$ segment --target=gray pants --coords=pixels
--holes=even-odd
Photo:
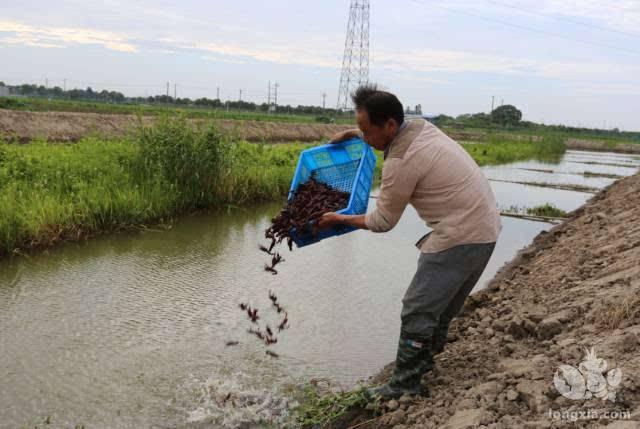
[[[431,349],[433,354],[441,352],[445,343],[450,322],[460,311],[466,299],[479,279],[487,264],[495,247],[495,242],[485,244],[475,244],[461,245],[436,253],[422,253],[419,258],[417,270],[403,300],[401,337],[419,339],[423,341],[431,341],[432,345]]]

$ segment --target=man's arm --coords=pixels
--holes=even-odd
[[[398,222],[410,200],[419,179],[419,175],[414,171],[412,167],[405,164],[399,159],[387,159],[383,168],[381,186],[374,210],[365,215],[365,220],[367,228],[373,232],[379,233],[388,231],[394,228]]]
[[[386,232],[394,228],[404,211],[417,184],[418,176],[411,168],[407,168],[401,164],[394,164],[397,160],[388,160],[386,167],[383,167],[381,186],[375,209],[367,214],[359,215],[343,215],[331,212],[323,215],[318,221],[317,229],[325,229],[340,224],[348,225],[356,228],[368,230],[375,232]]]
[[[360,229],[369,229],[366,224],[365,219],[365,215],[350,215],[338,214],[334,212],[329,212],[331,213],[326,213],[318,219],[317,227],[320,229],[327,229],[339,224],[351,226]]]

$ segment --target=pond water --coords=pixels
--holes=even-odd
[[[182,218],[171,230],[108,235],[85,242],[65,245],[36,256],[0,262],[0,429],[39,424],[50,416],[51,427],[104,427],[123,428],[216,427],[284,420],[292,387],[304,380],[323,377],[334,384],[348,387],[371,375],[395,357],[401,299],[415,269],[419,251],[412,244],[428,230],[410,207],[397,227],[387,235],[359,231],[290,252],[282,249],[285,260],[277,277],[264,272],[265,255],[257,250],[271,217],[279,211],[279,204],[269,204],[225,213],[201,214]],[[632,175],[640,165],[638,158],[618,154],[569,151],[559,163],[522,162],[483,168],[489,179],[583,185],[602,188],[614,180],[582,176],[583,171],[622,175]],[[570,211],[584,203],[592,194],[491,181],[500,206],[533,206],[549,202]],[[495,252],[477,288],[482,288],[500,267],[542,230],[550,228],[548,224],[503,217],[503,229]],[[272,350],[280,355],[279,360],[265,355],[265,346],[245,331],[251,326],[237,305],[243,301],[259,308],[262,321],[276,327],[282,317],[269,308],[268,290],[274,291],[287,310],[291,328],[282,332]],[[625,167],[590,164],[584,162],[630,165]],[[226,341],[239,341],[238,346],[226,346]],[[554,174],[525,169],[554,170]]]

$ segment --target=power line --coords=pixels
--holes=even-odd
[[[587,23],[577,20],[567,18],[563,18],[528,9],[508,4],[493,0],[484,0],[490,3],[498,5],[503,7],[521,11],[527,13],[536,15],[551,19],[562,21],[571,22],[571,23],[597,29],[602,31],[606,31],[620,34],[632,37],[640,38],[640,34],[631,33],[623,31]]]
[[[411,0],[412,2],[424,5],[437,7],[454,14],[459,14],[473,17],[479,19],[523,30],[556,37],[571,41],[594,46],[640,55],[640,51],[630,49],[607,44],[572,38],[566,36],[562,34],[547,31],[535,28],[512,23],[498,19],[488,17],[461,10],[453,9],[440,5],[442,4],[415,0]]]

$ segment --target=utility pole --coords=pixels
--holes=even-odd
[[[503,106],[504,103],[504,99],[501,99],[501,103],[500,106]]]
[[[496,97],[492,96],[491,109],[490,113],[493,112],[494,108],[494,98]]]
[[[177,84],[174,83],[174,103],[177,98]]]
[[[274,98],[275,102],[275,107],[277,113],[277,105],[278,89],[280,85],[276,82],[275,85],[275,94]]]
[[[217,90],[217,99],[220,100],[220,88],[218,85]]]
[[[65,93],[66,91],[66,84],[67,80],[66,77],[63,81],[63,89]]]
[[[48,78],[45,78],[45,88],[48,88]]]
[[[242,89],[240,89],[239,92],[239,100],[241,103],[242,99]]]
[[[326,100],[326,95],[327,97],[326,93],[324,93],[322,94],[323,100],[323,110],[325,110]]]
[[[268,101],[267,105],[268,107],[267,111],[271,110],[270,109],[271,101],[271,82],[269,79],[268,88]]]
[[[166,85],[166,96],[168,100],[169,97],[169,82],[167,82]]]

